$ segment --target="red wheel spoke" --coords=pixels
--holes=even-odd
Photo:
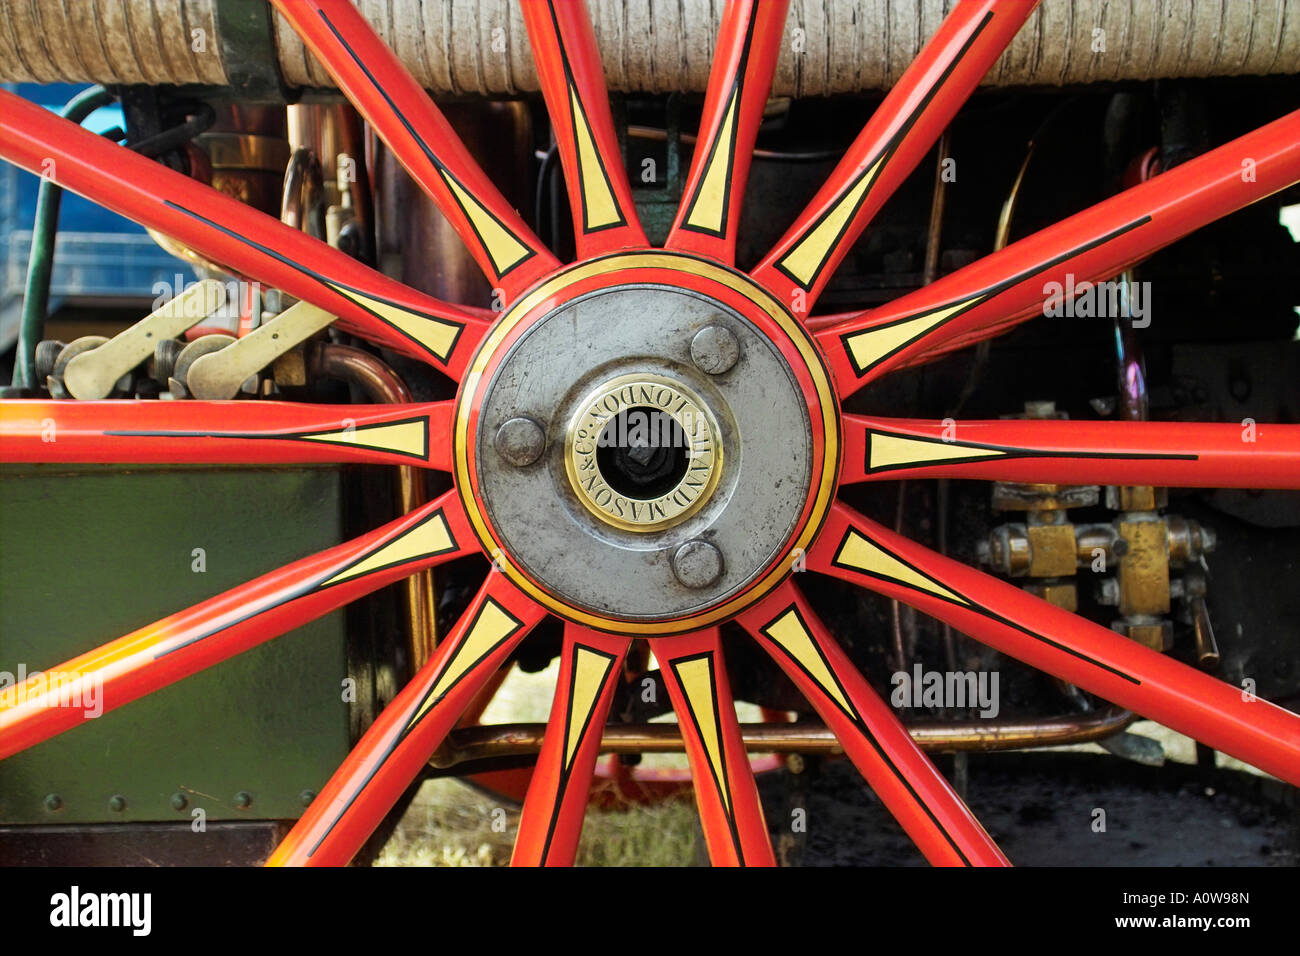
[[[491,573],[472,603],[431,657],[376,720],[270,858],[267,866],[336,866],[348,863],[409,785],[483,685],[491,679],[520,640],[546,614],[497,573]]]
[[[454,405],[451,401],[405,405],[317,405],[285,402],[241,401],[224,402],[143,400],[75,401],[12,400],[0,402],[0,462],[24,462],[284,464],[327,462],[410,465],[450,470],[450,431]]]
[[[1013,244],[896,301],[817,332],[843,397],[890,369],[995,335],[1021,320],[1043,314],[1045,300],[1057,292],[1049,283],[1084,291],[1080,284],[1111,278],[1158,249],[1219,218],[1300,181],[1300,114],[1299,110]]]
[[[348,0],[275,0],[276,6],[403,165],[452,224],[489,280],[502,291],[504,301],[512,305],[525,288],[560,265],[478,166],[446,119],[395,55]]]
[[[1300,488],[1300,426],[1270,424],[1044,420],[928,421],[845,416],[841,482],[920,477],[979,479],[1011,482],[1206,487]]]
[[[1300,784],[1300,717],[1029,594],[1019,588],[961,564],[894,533],[842,505],[836,505],[808,562],[808,568],[858,583],[909,604],[996,649],[1295,784]]]
[[[526,795],[511,865],[572,865],[576,854],[603,732],[630,643],[628,639],[600,633],[570,623],[566,625],[560,671],[544,743]]]
[[[125,636],[0,692],[0,758],[9,756],[88,720],[84,708],[61,706],[73,689],[94,684],[106,712],[274,638],[396,580],[477,550],[476,541],[453,491],[436,501],[361,537],[288,565]]]
[[[239,201],[90,132],[8,92],[0,91],[0,156],[36,174],[50,176],[56,183],[140,224],[153,228],[242,275],[268,283],[339,316],[339,325],[373,341],[425,361],[457,377],[487,329],[487,313],[453,306],[412,290],[366,266],[346,254]]]
[[[1003,854],[890,709],[864,679],[793,584],[788,581],[761,604],[742,615],[739,621],[787,674],[823,718],[867,781],[930,862],[936,865],[1010,865]]]
[[[706,255],[732,266],[734,262],[737,230],[755,142],[771,86],[789,6],[788,0],[737,0],[727,6],[721,24],[695,149],[677,216],[666,242],[666,248]]]
[[[557,0],[520,0],[541,85],[563,165],[574,220],[577,256],[581,259],[648,244],[637,215],[612,118],[599,52],[586,4]]]
[[[799,315],[806,315],[847,251],[870,220],[927,153],[1037,4],[1028,0],[973,0],[957,4],[878,108],[813,201],[751,274]]]
[[[692,774],[703,831],[713,865],[776,865],[754,777],[744,746],[723,660],[718,629],[712,628],[687,635],[648,641],[658,663],[680,725]]]

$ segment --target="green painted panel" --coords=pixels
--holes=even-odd
[[[47,669],[150,622],[342,540],[340,473],[328,468],[249,468],[243,469],[8,466],[0,470],[0,671]],[[0,762],[0,823],[58,823],[190,820],[193,809],[202,807],[208,819],[283,819],[301,814],[304,791],[318,791],[347,753],[349,725],[340,687],[347,671],[343,612],[337,612]],[[253,798],[247,809],[236,806],[241,790]],[[124,810],[109,809],[113,796],[125,798]],[[195,549],[202,549],[204,571],[196,570]],[[58,795],[59,810],[45,806],[50,794]],[[185,796],[185,807],[173,808],[175,794]]]

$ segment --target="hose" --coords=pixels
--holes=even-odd
[[[35,357],[36,347],[41,337],[48,309],[54,252],[63,189],[49,177],[42,177],[38,192],[24,296],[24,302],[19,331],[12,384],[15,388],[32,389],[37,387]],[[60,115],[64,118],[80,124],[97,109],[114,101],[114,97],[100,85],[84,90],[67,103]]]
[[[39,185],[12,383],[13,388],[26,390],[38,388],[35,356],[48,312],[54,256],[63,189],[51,177],[43,176]],[[192,116],[186,122],[133,144],[131,148],[147,156],[155,157],[175,149],[211,126],[215,120],[215,111],[207,103],[195,103],[187,110]],[[93,86],[81,92],[66,104],[59,115],[79,125],[96,110],[115,101],[115,96],[102,86]],[[113,139],[121,138],[121,131],[116,129],[108,134]]]

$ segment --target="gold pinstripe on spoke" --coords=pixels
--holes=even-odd
[[[595,229],[620,223],[623,219],[610,185],[591,131],[575,88],[571,85],[569,90],[579,173],[582,189],[582,198],[586,228]]]
[[[1008,453],[1003,450],[977,447],[934,439],[904,436],[872,431],[869,435],[870,445],[869,470],[902,466],[921,465],[938,461],[1003,457]]]
[[[595,707],[614,661],[609,655],[593,651],[578,644],[574,658],[572,683],[564,733],[564,770],[569,771],[581,740],[582,733]]]
[[[510,269],[531,254],[529,248],[517,237],[506,228],[454,178],[445,171],[440,169],[440,174],[455,197],[485,249],[498,276],[504,275]]]
[[[778,645],[797,662],[808,675],[853,719],[858,719],[858,715],[844,694],[795,608],[791,608],[763,629],[763,633]]]
[[[373,551],[362,560],[344,569],[320,585],[324,587],[362,576],[392,565],[447,552],[455,548],[456,544],[445,519],[441,513],[436,514]]]
[[[489,597],[484,603],[473,623],[450,657],[435,683],[407,725],[408,730],[417,723],[475,664],[520,628],[520,622]]]
[[[843,234],[884,164],[887,155],[882,154],[836,202],[827,213],[779,262],[779,266],[792,276],[805,287],[811,287],[835,245]]]
[[[982,292],[976,295],[945,306],[917,317],[845,336],[844,341],[859,375],[863,374],[886,357],[924,335],[957,313],[975,304],[987,294]]]
[[[459,324],[412,312],[384,301],[376,299],[335,283],[329,282],[331,288],[379,317],[425,348],[444,362],[449,358],[458,336],[463,327]]]
[[[424,459],[428,457],[427,420],[413,421],[345,428],[338,431],[301,436],[302,440],[356,446],[414,456]]]
[[[727,812],[731,813],[731,798],[725,766],[725,757],[719,729],[719,716],[715,709],[713,664],[711,657],[702,657],[673,663],[673,668],[680,684],[688,706],[692,712],[708,759],[718,784],[720,794]]]
[[[856,530],[850,530],[834,559],[834,564],[893,581],[962,604],[968,603],[964,598],[908,565],[879,547]]]
[[[733,91],[706,168],[701,178],[699,187],[685,221],[687,226],[719,233],[723,228],[723,222],[735,153],[731,147],[741,89],[738,84]]]

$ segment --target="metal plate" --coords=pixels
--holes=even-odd
[[[340,472],[325,468],[159,470],[155,469],[8,465],[0,473],[0,671],[49,667],[297,558],[341,541]],[[0,762],[0,823],[61,823],[193,820],[192,810],[202,808],[208,819],[285,819],[303,812],[303,791],[318,791],[348,751],[347,706],[342,700],[341,683],[346,674],[343,615],[335,613]],[[195,548],[203,548],[206,571],[195,572]],[[234,799],[241,790],[252,796],[251,805],[241,810]],[[125,797],[124,810],[110,810],[113,795]],[[46,809],[48,795],[57,794],[61,809]],[[177,792],[187,799],[179,811],[171,803]]]
[[[648,621],[685,615],[739,593],[774,557],[793,531],[809,490],[812,455],[808,411],[791,372],[772,344],[745,318],[704,295],[662,285],[624,285],[575,298],[521,336],[494,376],[483,401],[476,442],[482,453],[477,467],[482,499],[509,554],[539,583],[576,605],[598,613]],[[564,463],[565,432],[585,399],[604,381],[631,374],[656,376],[679,382],[702,399],[717,422],[725,453],[719,478],[708,502],[683,522],[660,532],[626,531],[602,522],[574,499]],[[677,546],[696,537],[713,543],[724,555],[725,569],[715,585],[703,590],[685,588],[673,574],[668,557]],[[504,422],[519,415],[533,418],[547,429],[547,449],[538,463],[521,469],[508,464],[495,452],[492,437]],[[740,360],[727,372],[712,377],[695,368],[689,351],[693,336],[707,325],[724,325],[740,340]]]

